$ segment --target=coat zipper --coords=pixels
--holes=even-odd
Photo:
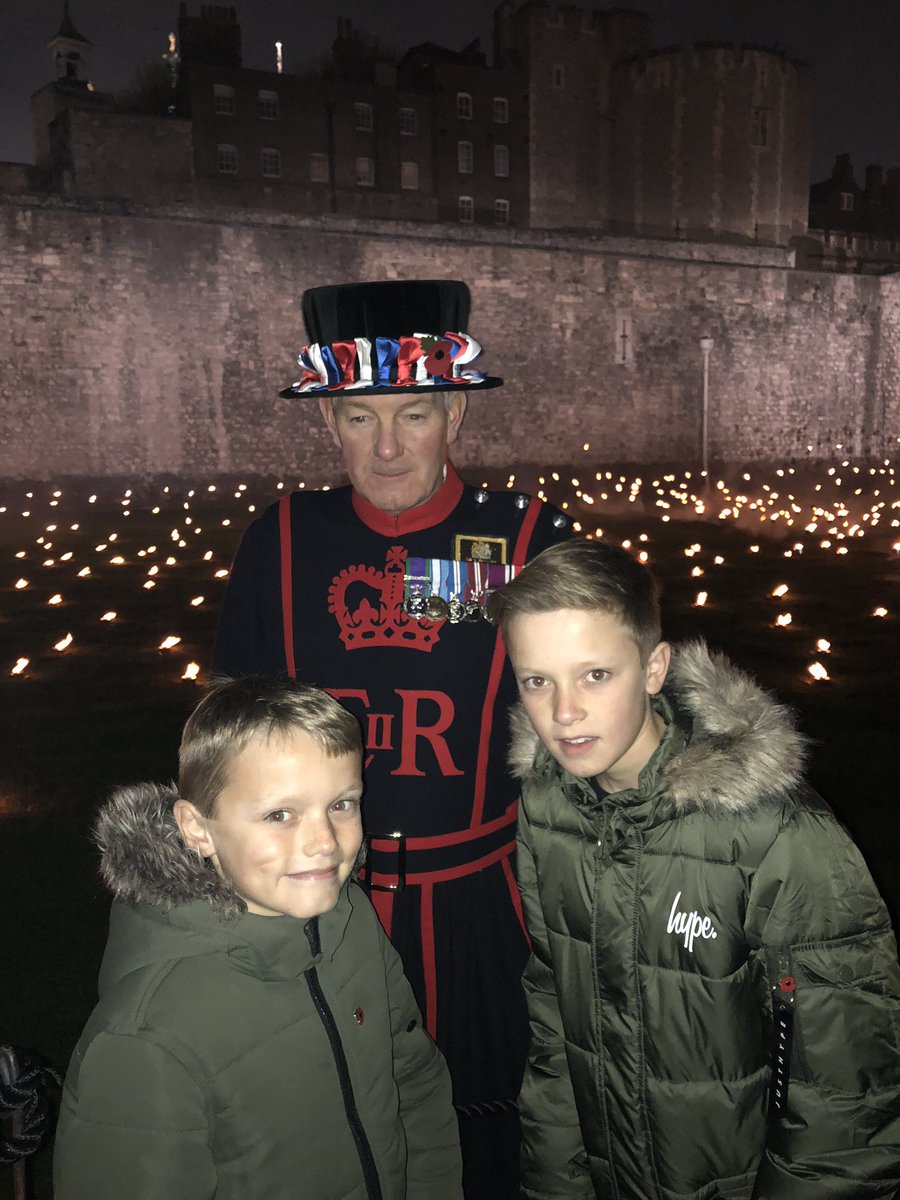
[[[337,1026],[318,979],[316,968],[312,967],[304,973],[313,1002],[327,1035],[335,1062],[347,1119],[355,1142],[369,1200],[383,1200],[381,1187],[376,1165],[368,1139],[357,1108],[346,1058]],[[317,922],[314,918],[306,925],[306,933],[315,954],[320,953]]]

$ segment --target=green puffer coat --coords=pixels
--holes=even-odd
[[[599,799],[588,782],[567,774],[539,744],[523,713],[517,723],[511,763],[524,780],[520,816],[519,880],[533,951],[525,976],[533,1036],[521,1100],[524,1139],[523,1182],[527,1197],[645,1200],[853,1200],[892,1196],[900,1180],[900,976],[889,918],[860,855],[826,806],[801,782],[802,746],[788,713],[740,673],[696,643],[676,653],[664,696],[655,701],[668,726],[636,789]],[[786,1114],[766,1121],[773,1039],[773,989],[794,1017]]]
[[[101,998],[74,1053],[67,1077],[56,1141],[54,1179],[57,1200],[461,1200],[458,1134],[446,1065],[424,1028],[397,955],[386,938],[368,899],[355,883],[346,886],[334,910],[310,921],[247,914],[232,891],[185,849],[170,814],[175,791],[148,785],[119,791],[100,818],[104,876],[116,895],[100,983]]]

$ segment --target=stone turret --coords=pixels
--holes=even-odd
[[[58,32],[48,43],[47,48],[53,54],[56,78],[79,82],[86,85],[88,81],[86,72],[88,52],[93,44],[77,30],[71,17],[69,0],[64,0],[62,18]]]

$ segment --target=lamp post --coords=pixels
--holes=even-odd
[[[704,336],[699,339],[699,344],[703,359],[702,417],[701,435],[702,449],[702,468],[705,480],[705,488],[709,488],[708,460],[709,392],[709,367],[710,355],[714,345],[714,339],[708,336]]]

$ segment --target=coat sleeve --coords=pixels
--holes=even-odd
[[[590,1178],[569,1070],[547,933],[540,902],[529,826],[524,804],[520,806],[517,842],[517,872],[525,922],[532,948],[523,976],[530,1026],[529,1050],[519,1101],[522,1136],[521,1177],[524,1197],[535,1200],[564,1197],[568,1200],[593,1200],[595,1194]]]
[[[892,1196],[900,1183],[900,980],[896,946],[887,912],[859,852],[833,816],[823,808],[805,806],[791,815],[765,856],[752,883],[746,921],[749,941],[759,949],[767,970],[759,975],[767,1027],[771,1027],[773,993],[792,997],[793,1039],[786,1113],[768,1121],[765,1151],[754,1194],[755,1200],[859,1200]]]
[[[213,676],[237,677],[255,674],[279,674],[286,670],[282,623],[277,509],[273,506],[246,530],[235,556],[221,606],[213,660]]]
[[[216,1194],[217,1178],[210,1147],[210,1134],[203,1094],[192,1074],[169,1050],[143,1037],[100,1032],[91,1039],[80,1062],[78,1050],[67,1077],[54,1149],[54,1194],[57,1200],[204,1200],[210,1200]]]
[[[392,1028],[394,1074],[399,1096],[399,1113],[408,1145],[406,1200],[462,1200],[462,1172],[458,1125],[452,1102],[451,1080],[444,1058],[426,1031],[399,956],[379,925],[378,930],[385,966]]]

